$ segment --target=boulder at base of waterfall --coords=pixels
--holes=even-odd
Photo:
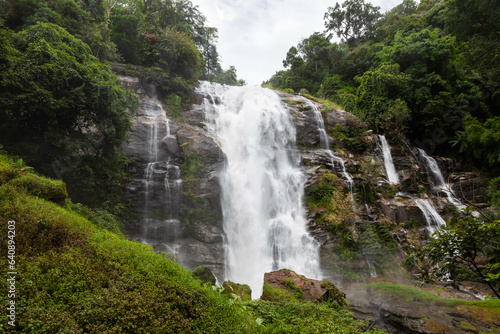
[[[206,283],[210,283],[211,285],[215,285],[216,283],[216,278],[212,272],[207,266],[202,265],[197,267],[192,271],[192,275],[196,278],[200,279],[202,282]]]
[[[267,284],[274,288],[286,291],[292,295],[297,296],[300,294],[301,300],[310,301],[334,301],[340,305],[346,305],[345,294],[336,288],[332,282],[316,280],[307,278],[292,271],[287,269],[282,269],[280,270],[264,274],[264,284]],[[261,299],[265,299],[264,293]]]
[[[233,294],[239,296],[240,296],[243,301],[247,301],[251,300],[251,289],[248,285],[244,284],[240,284],[229,281],[225,281],[223,284],[223,288],[222,294]]]

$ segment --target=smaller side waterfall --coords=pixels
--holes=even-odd
[[[378,276],[376,269],[374,265],[368,256],[363,252],[363,255],[368,266],[370,272],[370,276],[374,278]]]
[[[418,152],[421,160],[425,165],[426,172],[430,182],[431,182],[435,189],[441,191],[446,194],[447,200],[461,211],[467,207],[459,201],[448,183],[445,181],[440,169],[435,159],[427,155],[423,149],[418,148]]]
[[[149,153],[148,161],[144,171],[143,183],[144,185],[144,206],[143,218],[141,219],[142,235],[142,242],[150,243],[154,240],[161,242],[172,242],[176,240],[178,236],[180,228],[180,223],[177,218],[179,209],[179,203],[182,184],[182,180],[180,176],[180,170],[178,166],[171,164],[169,156],[160,150],[161,142],[167,138],[172,137],[170,131],[170,123],[161,105],[154,97],[141,103],[141,117],[144,124],[149,127],[149,135],[147,146]]]
[[[399,177],[394,165],[389,145],[384,135],[379,135],[378,138],[377,145],[380,150],[382,155],[382,159],[384,163],[387,179],[389,182],[397,184],[400,182]]]
[[[425,199],[416,199],[415,202],[420,209],[424,216],[427,223],[427,228],[431,235],[436,231],[442,226],[446,224],[444,220],[438,213],[434,207],[429,200]]]
[[[337,172],[339,172],[347,183],[350,190],[352,192],[354,182],[352,177],[347,171],[345,167],[345,163],[342,158],[337,156],[334,152],[330,150],[329,144],[329,140],[321,113],[315,104],[306,98],[302,97],[302,99],[312,110],[317,123],[317,128],[319,133],[320,141],[321,148],[325,150],[331,156],[332,160],[332,164]]]

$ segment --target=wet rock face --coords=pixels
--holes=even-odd
[[[173,257],[189,270],[204,264],[217,276],[222,278],[224,274],[224,252],[222,234],[222,213],[220,199],[219,172],[224,161],[224,157],[218,144],[205,130],[205,119],[203,107],[195,104],[189,111],[183,112],[182,119],[168,118],[168,108],[154,98],[154,88],[142,84],[137,78],[120,76],[123,85],[128,89],[138,94],[141,102],[138,115],[134,118],[128,142],[120,148],[133,162],[129,171],[129,179],[123,199],[132,205],[134,217],[125,222],[125,233],[128,238],[149,244],[157,252],[166,252],[167,256]],[[163,112],[163,117],[158,116]],[[166,113],[168,120],[164,117]]]

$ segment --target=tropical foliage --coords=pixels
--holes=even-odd
[[[362,0],[349,0],[328,9],[325,15],[325,32],[311,35],[289,50],[283,63],[287,69],[277,73],[265,83],[280,89],[291,89],[298,92],[304,89],[315,96],[329,99],[364,119],[370,127],[379,132],[408,137],[417,146],[435,154],[452,154],[465,160],[471,161],[482,167],[499,166],[499,146],[492,144],[498,140],[499,119],[495,112],[500,106],[499,93],[499,58],[500,33],[499,21],[500,9],[489,1],[482,2],[450,0],[444,1],[424,0],[419,3],[413,0],[405,0],[399,5],[383,14],[374,6]],[[341,42],[334,41],[333,36],[341,37]]]

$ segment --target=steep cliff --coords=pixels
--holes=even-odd
[[[138,78],[121,76],[122,83],[140,96],[140,103],[139,113],[134,119],[128,143],[122,146],[122,150],[134,161],[130,169],[130,176],[125,195],[126,201],[132,205],[134,216],[125,223],[125,233],[129,238],[149,244],[158,252],[165,252],[166,256],[173,257],[187,268],[192,269],[200,265],[206,265],[219,277],[223,277],[224,255],[222,240],[222,215],[220,203],[220,189],[218,178],[224,160],[218,144],[204,129],[204,112],[201,105],[196,105],[176,118],[169,117],[168,110],[162,101],[158,100],[153,87],[143,83]]]
[[[318,244],[322,279],[330,280],[350,291],[352,282],[367,282],[379,277],[408,278],[416,268],[408,252],[412,246],[422,246],[436,229],[464,207],[462,201],[475,203],[484,210],[490,209],[485,200],[485,181],[478,173],[461,171],[462,166],[451,159],[429,156],[423,151],[402,140],[396,141],[374,134],[361,120],[346,112],[297,95],[278,93],[282,107],[294,125],[295,138],[287,149],[290,160],[298,152],[305,190],[303,202],[309,232]],[[166,252],[166,256],[173,257],[189,270],[204,264],[212,270],[220,282],[227,278],[227,233],[224,229],[221,182],[222,172],[227,166],[227,160],[218,136],[214,134],[215,121],[220,115],[213,114],[225,102],[216,94],[198,89],[198,102],[179,116],[172,116],[167,106],[156,98],[153,87],[148,86],[131,77],[121,77],[122,83],[141,97],[140,114],[135,118],[129,142],[121,148],[134,161],[125,197],[133,206],[135,216],[126,222],[125,234],[130,238],[149,244],[158,252]],[[370,312],[362,304],[358,310],[379,318],[379,327],[393,329],[405,324],[387,325],[383,316],[377,316],[381,306],[377,303]],[[348,294],[348,299],[356,300],[356,293]],[[475,292],[485,293],[480,287]]]

